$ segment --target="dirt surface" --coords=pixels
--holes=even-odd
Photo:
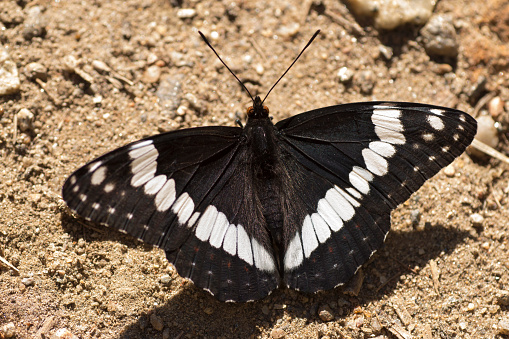
[[[393,228],[384,246],[364,268],[364,281],[358,295],[339,289],[311,295],[280,289],[259,303],[223,304],[179,277],[160,251],[119,233],[73,217],[59,196],[63,182],[73,170],[105,152],[135,140],[164,131],[203,125],[232,125],[250,103],[245,93],[200,39],[197,30],[203,31],[227,62],[254,94],[264,94],[319,27],[323,32],[266,101],[276,121],[310,109],[342,103],[381,99],[430,103],[458,108],[479,116],[486,107],[478,102],[487,94],[502,98],[502,112],[491,111],[501,130],[498,150],[506,152],[509,91],[508,54],[508,6],[502,1],[440,1],[434,12],[450,14],[458,35],[459,53],[458,58],[429,58],[423,46],[419,27],[408,26],[389,32],[376,31],[365,19],[353,17],[345,5],[335,1],[181,1],[143,0],[119,1],[1,1],[0,5],[0,40],[20,72],[21,88],[18,94],[0,97],[0,255],[17,268],[19,274],[0,263],[0,326],[13,322],[17,338],[33,338],[39,330],[48,337],[64,327],[79,338],[267,338],[407,338],[409,334],[419,338],[501,338],[501,325],[509,318],[509,241],[509,166],[492,159],[473,159],[465,154],[431,180],[393,213]],[[353,73],[353,80],[342,82],[337,73],[344,66]],[[47,69],[36,73],[29,65],[35,61]],[[33,118],[18,111],[25,108],[33,112]],[[195,13],[178,11],[194,7]]]

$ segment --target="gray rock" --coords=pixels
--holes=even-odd
[[[20,81],[17,67],[15,63],[11,60],[9,55],[7,51],[4,47],[0,45],[0,96],[6,95],[10,95],[19,92],[20,88]]]
[[[2,1],[0,8],[0,21],[5,24],[12,25],[18,25],[22,23],[24,19],[24,15],[22,9],[16,3],[16,1]]]
[[[47,21],[44,15],[43,15],[41,6],[35,6],[30,8],[29,7],[24,24],[24,28],[22,34],[25,40],[31,40],[35,37],[44,37],[46,34],[46,29]]]
[[[16,328],[14,324],[15,323],[10,322],[0,327],[0,337],[11,338],[15,337],[16,333]]]
[[[35,279],[33,277],[29,277],[27,278],[23,278],[22,281],[23,284],[28,287],[29,286],[33,286],[35,283]]]
[[[159,104],[162,110],[161,113],[166,116],[173,119],[176,115],[176,109],[180,106],[182,93],[181,86],[182,88],[182,77],[163,76],[161,79],[155,95],[159,98]]]
[[[42,81],[46,82],[47,78],[47,68],[43,65],[39,63],[35,62],[33,62],[28,64],[25,68],[25,74],[28,78],[33,80],[38,79],[42,80]]]
[[[318,314],[321,320],[325,322],[328,322],[334,320],[334,316],[331,309],[328,305],[321,305],[318,310]]]
[[[448,15],[434,15],[429,21],[421,30],[421,35],[423,38],[424,46],[428,55],[433,56],[443,56],[456,58],[458,54],[459,45],[457,36],[452,17]]]
[[[162,319],[154,313],[150,316],[150,322],[153,328],[158,331],[162,331],[164,326]]]
[[[33,129],[33,125],[34,115],[31,111],[25,108],[22,108],[17,114],[17,124],[19,129],[23,132],[31,131]]]

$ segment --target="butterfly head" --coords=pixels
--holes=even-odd
[[[253,106],[252,106],[247,109],[247,113],[248,117],[252,119],[267,118],[269,114],[269,110],[267,106],[263,105],[263,103],[259,96],[256,96],[253,101]]]

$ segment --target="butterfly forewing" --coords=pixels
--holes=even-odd
[[[301,114],[278,123],[281,145],[307,173],[309,183],[303,183],[299,189],[308,193],[310,183],[321,188],[322,195],[310,197],[308,203],[314,207],[293,235],[289,234],[285,258],[285,281],[289,287],[311,292],[327,289],[345,283],[362,264],[381,246],[390,226],[390,211],[404,201],[425,182],[464,151],[471,142],[476,132],[476,121],[463,112],[435,106],[407,103],[373,102],[333,106]]]

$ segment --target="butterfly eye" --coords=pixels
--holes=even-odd
[[[268,115],[269,113],[269,108],[268,107],[264,105],[263,108],[264,112]]]
[[[251,106],[247,108],[247,115],[250,116],[252,115],[254,111],[254,107],[252,106]]]

